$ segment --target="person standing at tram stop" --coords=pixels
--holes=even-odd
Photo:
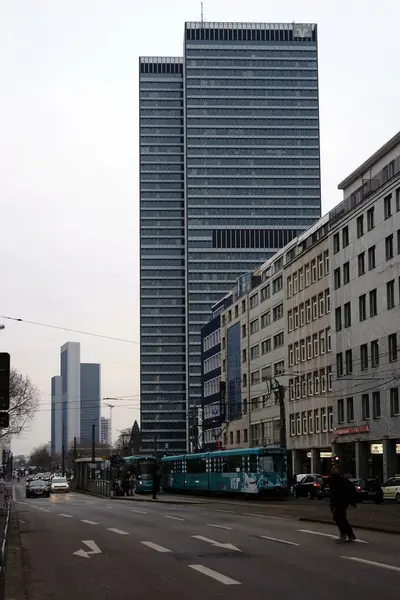
[[[339,465],[336,461],[332,466],[331,475],[331,490],[330,505],[334,521],[339,530],[339,537],[336,543],[342,543],[348,541],[352,542],[357,539],[350,524],[347,518],[347,510],[350,505],[356,508],[356,491],[353,485],[349,479],[340,474],[340,469]]]
[[[161,476],[159,467],[156,463],[153,468],[152,479],[152,489],[153,499],[157,499],[157,494],[160,490],[160,482]]]

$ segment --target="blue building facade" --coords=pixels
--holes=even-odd
[[[92,442],[92,426],[95,425],[95,442],[99,444],[100,440],[101,397],[101,368],[100,364],[94,363],[81,363],[80,368],[80,388],[81,392],[80,409],[80,443],[90,446]]]

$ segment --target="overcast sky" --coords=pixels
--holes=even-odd
[[[4,321],[6,329],[0,332],[0,351],[10,351],[13,365],[31,377],[43,394],[40,410],[28,433],[12,443],[14,452],[29,452],[32,447],[50,440],[50,378],[59,372],[59,347],[66,341],[81,341],[82,361],[102,363],[102,396],[127,397],[114,403],[114,431],[131,425],[139,415],[139,289],[138,266],[139,205],[138,192],[138,55],[182,55],[184,22],[200,20],[200,1],[183,0],[0,0],[0,113],[1,291],[0,314],[37,322],[132,340],[128,343],[81,335],[27,324]],[[398,72],[400,4],[395,0],[384,0],[380,3],[369,0],[282,0],[273,3],[262,0],[205,0],[203,13],[207,21],[317,22],[319,29],[319,58],[323,213],[341,200],[336,184],[399,130],[400,86]]]

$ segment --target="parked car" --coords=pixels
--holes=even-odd
[[[293,490],[293,494],[294,498],[307,497],[310,499],[314,499],[316,498],[320,500],[325,496],[324,481],[323,477],[321,475],[309,474],[303,478],[300,482],[296,483]]]
[[[358,503],[366,500],[370,500],[378,504],[382,503],[384,498],[384,494],[382,488],[378,479],[374,478],[365,479],[349,478],[355,487],[357,493],[358,499]]]
[[[296,474],[298,475],[294,475],[292,480],[292,484],[290,487],[290,492],[293,496],[295,485],[303,480],[308,474]]]
[[[28,483],[26,487],[26,498],[41,497],[50,497],[50,487],[43,480],[37,479],[39,480],[33,480]]]
[[[383,496],[385,500],[395,500],[400,504],[400,475],[395,475],[387,480],[383,485]]]

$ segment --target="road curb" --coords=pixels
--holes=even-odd
[[[19,523],[19,516],[13,503],[10,518],[10,525],[8,537],[8,547],[7,562],[5,578],[5,597],[9,600],[26,600],[28,596],[27,591],[26,575]]]
[[[400,531],[395,531],[388,528],[370,525],[363,525],[353,524],[354,529],[359,529],[369,531],[385,533],[393,535],[400,535]],[[306,517],[297,517],[297,520],[301,522],[309,522],[314,523],[327,524],[332,525],[334,521],[327,519],[321,519]]]
[[[134,497],[131,500],[131,497],[114,496],[109,498],[112,500],[135,502],[150,502],[161,503],[167,505],[182,505],[189,506],[206,504],[200,501],[201,502],[194,501],[188,502],[177,500],[166,500],[158,498],[154,500],[152,498],[146,499],[139,499]]]

